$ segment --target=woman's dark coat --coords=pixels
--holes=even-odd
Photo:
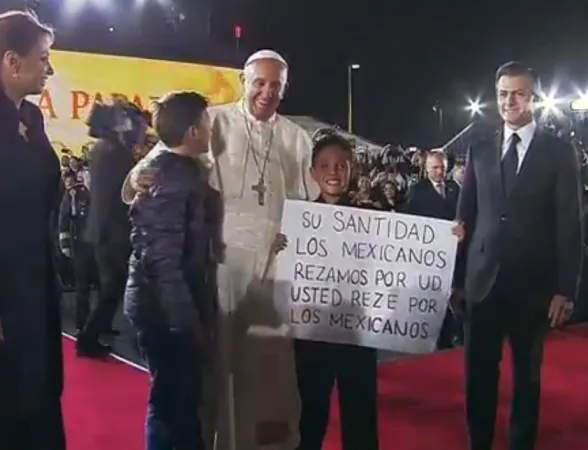
[[[56,220],[62,190],[59,161],[45,133],[43,117],[38,107],[25,100],[19,109],[0,92],[0,320],[4,337],[0,345],[0,417],[21,416],[33,414],[49,402],[53,402],[61,396],[63,383],[60,313],[61,286],[56,271]]]

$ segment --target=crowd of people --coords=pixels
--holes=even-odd
[[[352,205],[377,210],[402,212],[451,220],[455,214],[459,187],[463,181],[464,169],[463,161],[454,162],[451,174],[446,173],[448,163],[444,154],[439,150],[428,151],[414,150],[410,152],[387,148],[376,154],[370,154],[360,151],[350,142],[353,154],[349,196]],[[61,159],[65,191],[62,199],[60,215],[60,274],[66,289],[75,292],[75,319],[76,335],[82,331],[90,314],[90,301],[91,291],[98,290],[99,284],[98,270],[90,248],[85,242],[84,237],[90,206],[90,169],[91,152],[86,152],[82,158],[65,153]],[[450,314],[443,333],[439,343],[439,349],[449,348],[462,342],[459,322]],[[137,163],[150,151],[154,144],[151,139],[146,145],[137,146],[133,152]],[[439,195],[427,195],[426,188],[429,184],[426,180],[432,180],[443,185],[444,191]],[[326,129],[314,134],[314,139],[319,140],[338,135],[336,129]],[[118,330],[112,330],[112,334],[116,335]]]
[[[289,241],[280,231],[285,199],[296,199],[341,206],[399,212],[454,221],[451,232],[459,243],[452,298],[437,347],[448,348],[465,338],[466,416],[470,450],[489,450],[493,443],[502,342],[508,337],[513,348],[514,381],[509,448],[533,450],[537,436],[542,348],[548,327],[558,328],[571,317],[582,264],[582,206],[577,155],[572,146],[538,128],[532,114],[536,77],[526,66],[512,61],[498,68],[495,81],[499,113],[504,122],[497,134],[468,148],[468,164],[454,160],[449,178],[443,151],[405,153],[400,149],[367,156],[338,134],[327,131],[313,140],[304,130],[277,112],[288,83],[288,62],[274,50],[262,50],[250,56],[243,67],[243,97],[238,102],[212,106],[197,92],[171,92],[155,102],[152,124],[159,141],[145,156],[148,117],[133,104],[115,104],[100,113],[113,114],[112,127],[99,127],[90,116],[90,135],[96,139],[87,162],[71,157],[61,167],[44,129],[43,115],[26,97],[41,93],[53,69],[48,59],[54,33],[29,13],[13,12],[0,15],[0,143],[0,207],[12,216],[1,222],[0,343],[0,442],[7,448],[62,450],[66,448],[61,402],[63,387],[60,308],[61,292],[55,264],[57,252],[73,260],[76,295],[77,354],[81,357],[100,358],[113,350],[101,338],[112,333],[112,319],[122,302],[124,314],[134,328],[150,374],[146,429],[146,450],[204,448],[254,450],[270,446],[278,450],[320,450],[326,435],[333,387],[338,384],[344,450],[378,450],[376,349],[354,343],[333,343],[291,338],[286,319],[276,314],[273,293],[277,260]],[[90,311],[87,295],[93,283],[99,289],[98,304]],[[465,315],[465,327],[454,324]]]

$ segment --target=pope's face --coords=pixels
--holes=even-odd
[[[272,117],[275,113],[280,103],[285,86],[284,67],[280,62],[270,59],[262,59],[253,63],[253,70],[246,75],[245,84],[245,94],[248,104],[250,113],[257,119],[265,121]]]

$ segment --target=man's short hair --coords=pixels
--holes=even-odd
[[[440,160],[445,165],[447,161],[447,157],[443,150],[439,149],[435,149],[428,151],[426,154],[426,160],[435,159]]]
[[[152,117],[153,127],[159,138],[167,147],[172,148],[179,147],[183,143],[185,135],[191,127],[199,124],[208,105],[208,100],[197,92],[174,92],[167,94],[162,98],[154,103]]]
[[[532,69],[526,65],[521,62],[515,61],[510,61],[500,66],[497,70],[495,76],[495,84],[497,84],[501,77],[506,76],[527,76],[532,82],[534,88],[536,81],[536,77]]]

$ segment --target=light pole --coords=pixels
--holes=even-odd
[[[443,134],[443,109],[439,102],[437,102],[433,107],[432,109],[435,113],[437,117],[439,134],[442,136]]]
[[[349,64],[348,67],[348,132],[351,133],[353,132],[353,71],[361,69],[359,64]]]

